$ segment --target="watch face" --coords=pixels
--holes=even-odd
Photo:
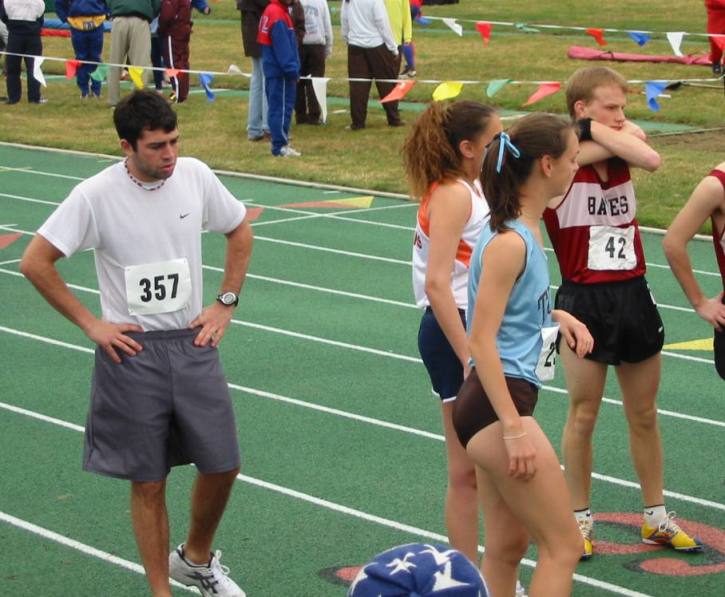
[[[225,305],[232,305],[236,303],[237,298],[235,294],[231,292],[227,292],[222,294],[218,297],[220,301]]]

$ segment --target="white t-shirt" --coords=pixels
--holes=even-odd
[[[115,323],[136,323],[146,331],[184,329],[202,311],[202,289],[201,230],[229,233],[245,219],[246,209],[222,184],[208,166],[193,158],[179,158],[172,176],[157,190],[150,191],[140,187],[129,177],[123,162],[119,162],[76,186],[37,232],[68,257],[79,251],[94,248],[103,319]]]

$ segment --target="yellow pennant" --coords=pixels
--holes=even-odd
[[[681,350],[706,351],[713,351],[714,342],[712,337],[703,339],[668,344],[663,347],[664,349]]]
[[[460,94],[463,87],[463,83],[455,81],[446,81],[437,86],[433,93],[433,100],[438,101],[454,98]]]
[[[144,89],[144,84],[142,76],[144,68],[140,67],[129,67],[128,70],[130,79],[134,84],[136,88],[140,89]]]

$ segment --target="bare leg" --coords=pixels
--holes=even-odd
[[[198,474],[192,491],[191,508],[191,519],[189,533],[184,549],[187,560],[196,564],[205,564],[209,561],[214,535],[222,516],[235,479],[239,471],[238,468],[231,471],[206,475],[201,473]]]
[[[621,388],[625,411],[629,427],[630,447],[633,463],[641,485],[644,506],[664,504],[663,487],[663,449],[657,420],[656,399],[660,378],[661,358],[658,354],[637,364],[623,363],[616,368],[617,377]]]
[[[478,490],[484,513],[485,541],[485,551],[481,565],[481,570],[492,596],[513,596],[515,593],[519,564],[528,547],[529,535],[519,520],[511,511],[498,490],[482,468],[476,467]]]
[[[132,522],[139,551],[153,597],[171,597],[168,566],[169,534],[168,519],[165,501],[165,480],[156,482],[131,482],[131,508]]]
[[[536,461],[537,471],[533,478],[526,482],[514,479],[508,475],[508,457],[502,436],[501,426],[498,421],[478,432],[468,444],[467,451],[477,465],[485,471],[489,480],[500,494],[504,503],[537,544],[538,560],[529,590],[530,597],[564,597],[571,594],[573,574],[581,553],[581,536],[571,512],[572,505],[556,454],[533,417],[522,417],[524,427],[537,452]],[[506,583],[507,591],[512,581],[509,573]],[[491,537],[492,545],[500,539]],[[489,530],[487,521],[487,546]]]
[[[561,361],[564,367],[567,388],[569,393],[569,410],[562,438],[562,454],[565,467],[565,477],[572,497],[573,507],[576,511],[590,506],[592,461],[593,457],[592,438],[606,381],[607,365],[584,359],[579,359],[562,341],[560,350]]]
[[[478,562],[478,540],[479,534],[478,511],[478,500],[476,486],[476,476],[474,466],[462,445],[459,441],[452,422],[453,402],[442,403],[442,414],[446,444],[448,467],[448,483],[445,506],[445,522],[450,544],[456,549],[462,552],[473,562]]]

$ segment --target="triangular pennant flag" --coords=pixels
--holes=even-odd
[[[39,82],[42,86],[47,87],[45,79],[41,69],[41,66],[44,61],[44,57],[38,57],[34,59],[33,70],[32,76]]]
[[[215,96],[210,87],[213,77],[210,73],[199,73],[199,81],[202,87],[204,88],[208,101],[212,102],[215,101]]]
[[[537,102],[544,98],[557,92],[558,92],[562,84],[558,82],[551,82],[549,83],[544,83],[540,84],[538,88],[528,99],[522,106],[527,106]]]
[[[539,29],[534,28],[529,26],[524,23],[515,23],[515,28],[520,31],[527,33],[540,33]]]
[[[494,80],[490,81],[487,87],[486,93],[488,97],[492,97],[501,90],[501,89],[512,81],[511,79],[500,79],[498,80]]]
[[[402,100],[412,88],[416,82],[413,80],[409,80],[405,81],[402,81],[396,84],[392,91],[390,93],[380,100],[382,104],[383,103]]]
[[[648,34],[642,32],[630,31],[629,30],[628,34],[632,40],[636,43],[641,47],[645,45],[652,37]]]
[[[645,83],[645,89],[648,106],[651,110],[656,112],[660,110],[660,106],[656,100],[659,95],[663,92],[667,84],[666,82],[660,82],[650,81]]]
[[[604,46],[608,45],[607,41],[604,38],[604,34],[603,29],[599,28],[588,28],[585,32],[593,37],[596,41],[599,46]]]
[[[432,96],[434,101],[440,101],[453,98],[457,96],[461,93],[463,87],[463,83],[454,81],[447,81],[438,85],[434,91]]]
[[[443,22],[452,30],[458,35],[461,36],[463,35],[463,27],[455,21],[457,20],[453,18],[442,18]]]
[[[674,54],[679,57],[684,56],[680,48],[685,32],[667,32],[666,36],[672,48]]]
[[[173,78],[177,77],[180,71],[178,69],[172,68],[166,68],[164,71],[165,75],[169,77],[169,78]]]
[[[96,67],[95,71],[92,72],[90,76],[94,81],[101,82],[106,80],[107,76],[108,66],[104,64],[101,64]]]
[[[708,351],[713,351],[714,343],[713,337],[709,337],[709,338],[675,343],[664,345],[663,349],[685,350]]]
[[[74,60],[66,60],[65,63],[66,78],[71,79],[76,76],[77,70],[81,63],[79,60],[72,59]]]
[[[130,66],[128,69],[129,76],[134,85],[138,89],[144,89],[143,73],[144,69],[141,67]]]
[[[327,123],[327,85],[329,81],[329,78],[317,77],[312,77],[312,86],[318,103],[321,109],[321,120],[323,123]]]
[[[230,64],[227,70],[227,73],[232,74],[241,75],[243,74],[240,68],[235,64]]]
[[[415,18],[415,22],[422,26],[426,26],[430,25],[431,21],[427,18],[424,16],[420,15]]]
[[[475,26],[476,30],[481,34],[483,41],[485,47],[488,47],[490,39],[492,27],[490,23],[478,21]]]

